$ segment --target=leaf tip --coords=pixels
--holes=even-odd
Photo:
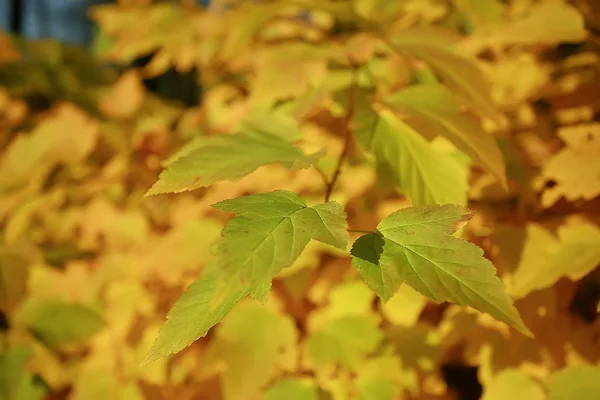
[[[518,330],[518,331],[529,338],[534,339],[535,337],[535,336],[531,330],[521,321],[521,324],[515,328]]]
[[[140,368],[145,366],[156,361],[161,358],[161,356],[157,350],[156,347],[156,342],[155,342],[150,349],[149,349],[141,363],[139,365]]]

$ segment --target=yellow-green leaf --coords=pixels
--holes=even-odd
[[[468,169],[450,154],[445,154],[437,151],[418,133],[388,110],[382,110],[377,114],[369,115],[365,112],[355,133],[364,148],[375,155],[376,159],[391,173],[391,177],[399,187],[401,191],[410,197],[414,205],[423,205],[451,203],[465,205],[467,197],[467,183]]]
[[[254,287],[270,280],[284,268],[290,266],[298,257],[310,240],[314,239],[341,249],[346,250],[348,238],[346,216],[342,206],[335,202],[329,202],[308,207],[305,202],[294,193],[280,190],[268,193],[260,193],[223,201],[212,205],[218,210],[239,214],[228,221],[222,233],[223,238],[218,247],[218,262],[228,278],[233,280],[238,277],[243,285]]]
[[[459,96],[471,107],[481,112],[485,115],[494,118],[498,116],[498,110],[491,96],[490,82],[474,59],[461,55],[444,41],[438,40],[438,35],[432,35],[430,31],[424,31],[420,29],[408,29],[389,38],[396,50],[422,60],[430,66],[441,79],[443,83]]]
[[[497,178],[506,187],[506,179],[505,166],[501,150],[493,136],[482,129],[479,123],[461,112],[460,105],[457,99],[443,86],[435,84],[419,84],[410,86],[387,97],[386,102],[392,105],[402,113],[408,113],[418,118],[420,124],[426,124],[429,132],[437,132],[446,137],[459,149],[465,152]]]
[[[262,132],[247,131],[237,134],[200,137],[192,144],[198,148],[172,162],[160,175],[159,180],[149,189],[146,196],[164,193],[176,193],[204,187],[225,180],[236,181],[260,167],[269,164],[279,163],[292,170],[307,168],[314,164],[322,154],[306,155],[299,149],[281,137]]]
[[[527,335],[532,335],[522,320],[510,297],[506,293],[503,282],[496,276],[496,271],[492,263],[483,256],[483,250],[471,243],[452,236],[460,223],[471,218],[471,213],[463,207],[456,205],[404,208],[383,219],[378,226],[377,232],[365,235],[356,240],[351,251],[353,265],[360,273],[365,282],[385,301],[389,300],[402,283],[407,283],[419,292],[437,302],[450,301],[462,306],[470,306],[488,314]]]
[[[221,297],[215,302],[215,291],[218,273],[215,263],[209,263],[204,274],[188,287],[169,312],[165,324],[160,328],[158,336],[145,358],[142,365],[176,353],[180,351],[201,337],[205,336],[210,328],[222,321],[227,313],[240,301],[249,294],[250,289],[242,290],[232,286],[227,287],[232,290],[228,293],[221,293]]]

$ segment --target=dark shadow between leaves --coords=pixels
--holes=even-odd
[[[350,254],[355,257],[376,265],[379,265],[380,258],[383,252],[384,238],[378,233],[372,233],[359,237],[354,243]]]

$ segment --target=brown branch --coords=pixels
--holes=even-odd
[[[325,199],[325,201],[329,201],[332,192],[341,172],[342,166],[349,153],[352,140],[352,133],[351,122],[354,115],[356,104],[356,92],[358,84],[357,79],[357,66],[352,63],[353,73],[351,86],[349,90],[348,103],[348,107],[347,112],[344,118],[346,129],[344,136],[344,142],[342,151],[339,156],[338,161],[331,180],[327,185]]]

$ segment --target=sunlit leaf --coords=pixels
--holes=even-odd
[[[475,61],[460,54],[442,40],[438,40],[438,35],[433,35],[428,31],[408,29],[389,38],[395,49],[403,53],[410,55],[427,63],[441,79],[444,84],[461,97],[470,106],[486,115],[494,118],[499,114],[491,95],[490,84],[488,79]]]
[[[407,112],[414,114],[439,131],[441,135],[445,136],[458,148],[469,155],[497,178],[502,184],[506,185],[505,167],[501,151],[493,136],[483,130],[478,123],[461,112],[460,105],[451,92],[440,85],[421,84],[412,86],[394,93],[386,98],[386,102],[398,108],[400,112]]]
[[[256,194],[223,201],[212,205],[218,210],[239,214],[229,220],[222,233],[223,238],[218,247],[218,263],[227,271],[226,275],[232,278],[237,277],[245,284],[253,287],[271,279],[284,268],[289,266],[294,262],[312,238],[341,249],[346,249],[348,236],[345,212],[337,202],[329,202],[308,207],[305,202],[294,193],[285,191],[276,191],[268,193]]]
[[[409,196],[415,205],[441,204],[448,203],[466,205],[467,183],[467,177],[468,171],[465,166],[449,155],[437,151],[419,134],[389,111],[383,110],[376,114],[370,115],[366,113],[359,122],[359,127],[356,132],[359,140],[363,147],[374,154],[378,162],[384,165],[402,192]]]
[[[290,169],[300,169],[307,168],[316,162],[320,155],[306,155],[299,149],[280,137],[265,133],[248,131],[241,133],[198,138],[199,147],[195,150],[171,163],[161,174],[158,180],[145,195],[152,195],[164,193],[176,193],[204,187],[223,180],[230,180],[235,181],[252,172],[263,165],[278,163]]]
[[[218,277],[217,269],[214,263],[210,263],[202,276],[189,286],[167,315],[167,320],[160,330],[157,338],[141,365],[149,363],[163,357],[167,357],[180,351],[201,337],[205,336],[210,328],[222,321],[226,314],[240,301],[249,294],[250,289],[234,291],[239,288],[230,287],[233,291],[222,295],[217,304],[214,304],[216,281]]]
[[[463,306],[471,306],[509,324],[524,334],[531,335],[530,331],[524,324],[510,297],[506,294],[504,284],[496,275],[496,270],[490,261],[483,257],[483,250],[470,243],[452,236],[460,222],[468,220],[472,214],[463,207],[455,205],[445,205],[402,209],[383,219],[378,226],[376,233],[367,234],[357,239],[351,250],[353,266],[358,270],[365,281],[384,301],[389,300],[403,283],[407,283],[419,292],[437,302],[450,301]]]

